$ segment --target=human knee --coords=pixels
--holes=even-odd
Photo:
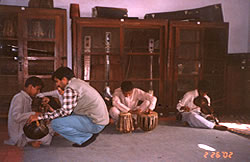
[[[110,116],[114,119],[118,119],[120,112],[116,107],[111,107],[109,111]]]
[[[56,131],[60,128],[62,127],[62,122],[60,122],[59,118],[57,119],[53,119],[51,122],[51,126],[54,131]]]

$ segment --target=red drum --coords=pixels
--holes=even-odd
[[[121,112],[119,116],[119,119],[117,124],[116,127],[117,130],[123,133],[128,133],[133,131],[134,129],[132,117],[131,113],[127,112],[129,113]]]
[[[150,131],[154,129],[158,124],[158,113],[153,111],[151,111],[148,113],[145,112],[138,115],[137,120],[139,126],[142,130],[146,131]]]

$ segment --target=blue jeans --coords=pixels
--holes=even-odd
[[[105,126],[93,123],[89,117],[80,115],[72,114],[72,115],[64,117],[57,118],[53,120],[52,119],[51,125],[55,132],[59,133],[61,135],[65,138],[71,141],[80,145],[92,137],[92,135],[98,133],[103,130]]]

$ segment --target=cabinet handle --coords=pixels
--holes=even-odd
[[[23,62],[19,61],[19,70],[22,71],[22,63]]]
[[[22,57],[18,57],[18,58],[19,71],[20,71],[24,70],[22,68]]]

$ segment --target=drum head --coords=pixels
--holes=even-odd
[[[39,121],[40,123],[38,127],[36,121],[35,121],[30,124],[25,124],[25,126],[23,128],[24,133],[28,138],[33,139],[40,139],[47,135],[49,132],[49,130],[47,126]]]

